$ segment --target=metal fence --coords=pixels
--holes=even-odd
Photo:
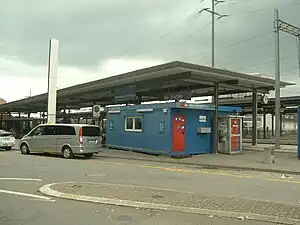
[[[285,139],[297,140],[297,130],[284,130],[281,132],[281,136],[284,140]],[[273,134],[272,135],[272,131],[268,129],[266,129],[266,133],[264,137],[264,130],[262,129],[258,129],[257,132],[257,137],[258,139],[262,139],[266,138],[267,139],[271,139],[274,137],[275,133],[275,130]],[[250,128],[243,128],[243,138],[250,139],[252,138],[252,129]]]

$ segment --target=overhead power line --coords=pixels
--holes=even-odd
[[[242,51],[239,51],[238,55],[235,55],[235,57],[239,57],[241,59],[251,59],[254,57],[249,57],[249,52],[250,52],[254,53],[252,52],[258,50],[263,50],[268,47],[269,48],[271,47],[271,43],[269,42],[267,43],[262,43],[259,45],[249,48],[246,49]],[[232,60],[226,61],[226,59],[224,63],[223,61],[223,65],[226,65],[226,67],[233,65],[237,64],[236,63],[236,61],[233,62]],[[240,53],[242,54],[239,54]]]
[[[255,35],[248,37],[245,38],[235,42],[225,45],[219,47],[219,49],[225,49],[236,45],[250,41],[264,36],[268,35],[272,33],[272,31],[267,31],[269,32],[260,33],[262,34]],[[208,54],[210,52],[203,52],[198,54],[197,54],[187,57],[189,58],[193,58]]]
[[[269,11],[273,10],[273,8],[263,8],[261,9],[250,10],[246,11],[240,12],[229,14],[229,16],[237,16],[241,15],[250,14],[258,12]],[[278,6],[278,8],[287,7],[296,5],[300,5],[300,2],[296,3],[285,4]]]
[[[244,3],[247,1],[249,2],[249,0],[238,0],[236,1],[227,1],[227,4],[226,4],[222,6],[226,6],[231,5],[229,6],[234,5],[235,5],[239,4]]]
[[[252,68],[257,68],[263,65],[271,64],[274,63],[275,65],[275,60],[270,60],[263,62],[252,65],[249,66],[251,67],[247,67],[247,69]],[[283,62],[288,60],[295,57],[293,56],[295,55],[291,55],[289,56],[288,56],[281,58],[280,62]],[[245,69],[244,67],[243,69]]]
[[[204,8],[201,10],[196,11],[193,14],[161,35],[158,35],[157,39],[152,42],[154,43],[160,41],[177,30],[178,29],[186,25],[199,17],[202,13],[207,12],[211,14],[212,10],[208,8]],[[262,9],[250,10],[242,12],[239,12],[231,14],[221,14],[217,12],[215,12],[213,17],[217,17],[217,20],[226,16],[240,16],[253,13],[266,11],[271,10],[273,9],[270,8],[264,8]],[[250,0],[238,0],[234,1],[228,0],[224,1],[218,0],[213,0],[215,1],[214,6],[220,6],[240,4]],[[183,41],[187,40],[187,39],[196,34],[204,28],[210,25],[215,23],[215,19],[214,22],[212,20],[210,24],[207,24],[201,28],[192,33],[187,35],[184,37],[179,41],[172,45],[171,48],[173,48]],[[300,5],[300,1],[296,3],[284,4],[278,7],[287,7],[295,5]],[[187,58],[192,58],[208,54],[207,52],[203,52],[189,57]],[[125,53],[118,57],[123,57],[131,53],[128,49]],[[235,46],[239,43],[232,43],[227,45],[231,45],[227,47]],[[188,12],[191,12],[195,8],[188,10]],[[227,20],[223,20],[219,22],[222,23],[226,21]],[[243,41],[241,42],[247,42],[245,41],[247,40]],[[211,38],[214,39],[214,37]],[[220,3],[225,3],[223,4]]]
[[[297,69],[287,70],[289,71],[283,71],[282,74],[287,74],[291,73],[298,72],[299,68],[295,68]]]
[[[265,32],[261,34],[251,36],[236,42],[222,46],[221,48],[226,48],[237,45],[243,43],[253,40],[257,38],[263,37],[268,35],[272,34],[272,31],[267,31],[269,32]]]
[[[177,46],[184,41],[187,40],[201,31],[205,28],[209,27],[210,24],[211,26],[211,22],[210,22],[206,24],[193,32],[190,33],[186,35],[181,39],[175,43],[170,46],[169,49],[172,49]]]
[[[196,12],[196,13],[182,22],[175,26],[165,33],[158,38],[161,39],[162,39],[167,36],[171,33],[178,29],[179,28],[185,25],[195,19],[200,15],[199,12]],[[189,11],[191,11],[190,9]]]
[[[261,37],[269,35],[273,32],[271,31],[267,31],[267,32],[249,37],[233,43],[222,46],[219,48],[227,48],[233,46]],[[256,12],[270,10],[273,8],[263,8],[265,9],[260,9],[247,11],[239,13],[231,14],[230,15],[230,16],[235,15],[241,15]],[[205,11],[209,12],[218,16],[218,18],[226,17],[229,15],[221,14],[220,14],[216,12],[213,13],[209,8],[203,8],[196,14],[198,15]],[[226,3],[229,4],[239,4],[245,2],[250,0],[238,0],[234,2],[229,1],[227,0]],[[207,24],[203,27],[190,34],[193,35],[199,32],[199,31],[213,23],[213,21],[210,22],[212,23]],[[282,7],[297,5],[300,5],[299,1],[298,3],[284,4],[279,7]],[[214,6],[215,5],[217,5],[220,3],[225,3],[225,1],[221,0],[214,0],[215,2]],[[198,56],[208,54],[208,52],[204,52],[196,55],[194,56]],[[183,38],[184,40],[188,38],[190,35],[188,35]],[[173,44],[172,49],[174,46]],[[177,45],[176,43],[175,46]],[[201,0],[203,1],[205,0]]]
[[[166,32],[161,35],[158,36],[156,40],[153,41],[154,44],[157,41],[159,41],[163,39],[169,35],[170,34],[177,30],[178,28],[182,27],[195,19],[200,15],[198,11],[195,12],[195,13],[178,24],[171,28]],[[129,54],[131,52],[128,50],[126,51],[119,57],[123,57]],[[188,9],[187,13],[192,12],[190,11],[195,10],[195,8],[193,8],[189,10]]]

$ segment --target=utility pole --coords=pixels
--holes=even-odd
[[[216,17],[217,15],[217,20],[223,18],[229,16],[224,14],[219,14],[215,9],[218,4],[225,3],[225,1],[223,0],[211,0],[211,8],[204,8],[199,11],[198,14],[200,14],[205,11],[211,14],[212,16],[212,45],[211,43],[212,50],[211,48],[212,54],[211,53],[212,58],[211,65],[213,67],[215,67],[215,23]],[[213,95],[212,102],[214,103],[216,102],[216,98],[215,100]]]
[[[298,56],[298,62],[299,76],[300,78],[300,36],[298,36],[297,39],[296,46],[297,44]]]
[[[212,14],[211,12],[212,18],[212,67],[215,67],[215,0],[212,0]]]
[[[222,0],[211,0],[211,8],[204,8],[197,13],[200,14],[204,11],[211,13],[212,19],[212,43],[211,48],[212,46],[212,52],[211,57],[212,55],[212,61],[211,63],[212,67],[215,67],[215,16],[217,16],[217,19],[222,19],[220,18],[228,16],[226,15],[222,15],[216,12],[215,10],[215,6],[221,3],[222,3],[226,2]],[[215,107],[214,115],[213,128],[214,132],[213,137],[213,151],[214,153],[218,152],[218,126],[219,128],[218,121],[218,114],[219,106],[218,108],[219,102],[219,83],[215,83],[214,88],[214,94],[212,97],[212,102],[214,103]]]
[[[279,10],[275,8],[274,13],[274,18],[275,38],[275,119],[275,148],[279,149],[280,147],[280,125],[281,127],[280,120],[280,93],[280,53],[279,48],[280,50],[279,29]]]
[[[300,28],[290,24],[286,22],[279,19],[279,11],[278,9],[274,9],[274,24],[273,24],[275,32],[275,86],[275,118],[275,148],[279,149],[280,147],[281,126],[280,113],[281,109],[280,98],[280,37],[279,32],[282,31],[286,33],[295,36],[297,39],[298,55],[299,75],[300,73]]]
[[[211,0],[211,8],[204,8],[199,11],[198,14],[203,13],[201,12],[205,11],[209,13],[212,15],[212,61],[211,63],[212,67],[215,67],[215,19],[217,15],[217,20],[223,18],[229,16],[227,15],[220,14],[215,11],[216,6],[221,3],[225,3],[225,1],[221,0]]]

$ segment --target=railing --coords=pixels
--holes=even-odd
[[[296,130],[283,130],[281,134],[281,136],[285,139],[297,140],[297,132],[299,132],[295,129]],[[258,129],[257,132],[257,138],[260,139],[264,139],[264,138],[268,139],[272,139],[274,136],[275,132],[274,130],[274,134],[272,134],[272,131],[268,129],[266,129],[266,134],[264,137],[264,130],[262,129]],[[252,138],[252,129],[247,128],[243,128],[243,135],[242,133],[243,138],[250,139]]]

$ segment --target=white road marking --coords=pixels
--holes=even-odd
[[[28,200],[35,201],[43,201],[50,202],[54,202],[57,201],[53,199],[49,200],[39,199],[31,198]]]
[[[0,189],[0,193],[12,194],[13,195],[23,196],[27,197],[34,198],[47,201],[52,201],[54,200],[48,197],[37,195],[25,193],[12,191]]]
[[[41,182],[42,180],[41,179],[27,178],[0,178],[0,180],[10,180],[25,181],[37,181]]]

